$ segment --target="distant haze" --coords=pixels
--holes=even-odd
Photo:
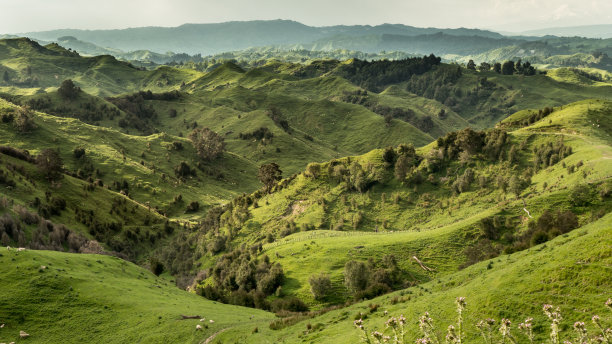
[[[307,1],[285,0],[127,0],[108,0],[102,1],[80,0],[0,0],[0,34],[17,33],[65,28],[88,29],[111,29],[148,26],[176,26],[186,23],[205,23],[262,19],[289,19],[315,26],[394,23],[425,27],[470,27],[487,28],[515,32],[521,32],[543,28],[600,24],[612,24],[612,1],[608,0],[436,0],[421,1],[409,0],[311,0]]]

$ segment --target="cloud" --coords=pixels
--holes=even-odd
[[[344,24],[365,24],[398,23],[417,26],[453,27],[494,27],[519,25],[525,29],[545,26],[568,19],[564,25],[583,25],[611,22],[612,0],[606,0],[410,0],[222,0],[63,0],[0,0],[0,33],[9,33],[66,28],[96,29],[101,28],[119,28],[143,26],[175,26],[185,23],[198,23],[261,19],[290,19],[317,26]]]

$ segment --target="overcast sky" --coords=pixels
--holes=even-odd
[[[0,33],[14,33],[65,28],[92,29],[108,29],[147,26],[176,26],[186,23],[209,23],[236,20],[271,19],[289,19],[315,26],[324,26],[342,24],[366,24],[397,23],[422,27],[466,27],[490,28],[515,32],[546,27],[603,24],[612,24],[612,0],[312,0],[223,0],[219,1],[201,0],[0,0]]]

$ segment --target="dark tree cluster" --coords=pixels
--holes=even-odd
[[[459,79],[462,75],[461,67],[457,66],[444,66],[425,74],[412,76],[408,81],[407,86],[407,90],[418,95],[431,99],[439,100],[439,102],[447,104],[448,99],[452,99],[459,91],[454,90],[453,86]]]
[[[531,63],[527,61],[522,63],[520,59],[516,63],[512,60],[506,61],[502,64],[500,63],[496,63],[493,65],[493,69],[496,73],[506,75],[512,75],[514,74],[530,76],[535,75],[537,71],[531,64]]]
[[[413,109],[395,108],[374,103],[368,96],[367,91],[358,90],[353,92],[345,92],[342,97],[341,100],[349,103],[362,105],[375,113],[384,117],[388,125],[391,119],[398,119],[410,123],[419,129],[425,132],[428,132],[432,130],[435,124],[430,116],[417,116]]]
[[[282,179],[282,172],[278,164],[274,163],[265,164],[260,166],[258,173],[258,177],[260,181],[264,186],[264,190],[267,192],[270,192],[277,182]]]
[[[564,144],[563,140],[559,140],[555,143],[551,142],[537,146],[534,150],[534,168],[537,170],[544,169],[557,163],[572,154],[572,148]]]
[[[274,137],[273,133],[266,127],[261,127],[253,131],[244,133],[239,133],[239,138],[245,140],[250,140],[252,139],[262,141],[264,142],[269,141]]]
[[[425,73],[441,63],[441,59],[432,54],[421,58],[410,58],[392,61],[386,60],[366,61],[355,59],[353,63],[343,65],[339,67],[337,73],[357,85],[366,89],[377,92],[383,89],[388,85],[408,81],[412,76]]]
[[[353,295],[356,300],[369,299],[382,295],[394,290],[404,287],[402,272],[397,263],[397,259],[392,255],[385,255],[380,262],[375,262],[372,258],[366,262],[351,260],[346,263],[344,269],[344,283],[346,287]]]
[[[68,79],[63,81],[58,89],[58,94],[62,99],[70,101],[76,99],[81,91],[81,89],[77,86],[74,83],[71,79]]]
[[[506,123],[502,123],[502,126],[507,127],[517,126],[526,127],[536,122],[537,122],[553,113],[555,110],[551,107],[546,107],[542,109],[539,109],[537,113],[533,111],[527,118],[516,121]]]
[[[35,158],[32,156],[28,150],[23,150],[16,148],[8,146],[0,146],[0,153],[3,154],[7,155],[26,162],[33,163],[35,162]]]
[[[177,178],[185,179],[186,178],[192,176],[194,177],[198,175],[195,169],[191,167],[190,166],[187,162],[183,161],[181,161],[179,165],[174,168],[174,171]]]
[[[103,119],[113,120],[121,115],[119,109],[104,103],[100,104],[93,99],[95,98],[87,99],[83,100],[85,101],[54,104],[49,96],[42,96],[34,98],[28,99],[25,103],[32,108],[36,110],[45,112],[56,116],[76,118],[87,123],[91,123],[95,124]]]
[[[279,127],[284,131],[290,134],[291,130],[291,129],[288,122],[283,115],[281,111],[281,110],[276,107],[272,107],[268,110],[267,114],[270,119]]]
[[[264,309],[270,309],[271,305],[264,299],[278,290],[284,279],[284,273],[281,265],[272,263],[268,257],[264,255],[261,259],[257,259],[257,255],[262,247],[257,245],[250,248],[240,247],[220,257],[210,272],[214,281],[214,286],[207,286],[199,289],[198,293],[206,298],[239,305]]]
[[[179,91],[174,91],[157,94],[150,91],[141,91],[137,93],[123,97],[113,98],[108,98],[106,99],[118,107],[118,108],[127,113],[127,116],[119,121],[119,126],[123,128],[134,128],[146,134],[151,134],[154,130],[151,125],[151,123],[156,121],[158,116],[152,104],[145,102],[151,100],[161,100],[170,101],[178,99],[182,96]]]
[[[62,225],[55,224],[35,214],[31,213],[24,208],[17,208],[17,212],[18,218],[14,218],[8,214],[5,214],[0,217],[0,244],[9,246],[13,244],[34,249],[46,250],[65,251],[79,253],[102,253],[102,248],[96,243],[91,241],[79,233],[73,231]],[[33,231],[29,240],[25,234],[25,226],[38,225]]]
[[[38,167],[48,180],[52,181],[60,179],[63,175],[63,161],[57,150],[51,149],[44,149],[36,158],[36,163]]]

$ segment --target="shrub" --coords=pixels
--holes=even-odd
[[[302,301],[299,298],[292,296],[289,297],[276,299],[271,304],[271,310],[274,312],[288,311],[293,312],[304,312],[308,311],[308,306]]]
[[[571,192],[571,201],[574,206],[585,206],[591,203],[592,198],[590,188],[586,185],[583,184],[575,186]]]
[[[73,154],[76,159],[79,159],[84,156],[86,152],[85,149],[86,148],[78,147],[73,150]]]
[[[346,263],[344,269],[344,274],[345,286],[351,291],[355,293],[356,292],[364,290],[367,287],[369,274],[370,273],[369,269],[365,263],[357,261],[351,260]]]
[[[197,201],[194,201],[190,202],[186,209],[186,212],[189,213],[195,212],[199,210],[200,206],[199,202]]]
[[[162,263],[156,258],[150,258],[149,262],[150,264],[150,270],[154,275],[159,276],[164,271],[164,267]]]
[[[313,275],[309,277],[310,290],[312,294],[316,300],[321,300],[325,298],[331,291],[332,287],[330,277],[326,274],[321,274],[317,275]]]
[[[210,161],[221,157],[225,149],[225,143],[223,137],[208,128],[199,128],[193,130],[189,136],[190,139],[199,157],[206,161]]]

